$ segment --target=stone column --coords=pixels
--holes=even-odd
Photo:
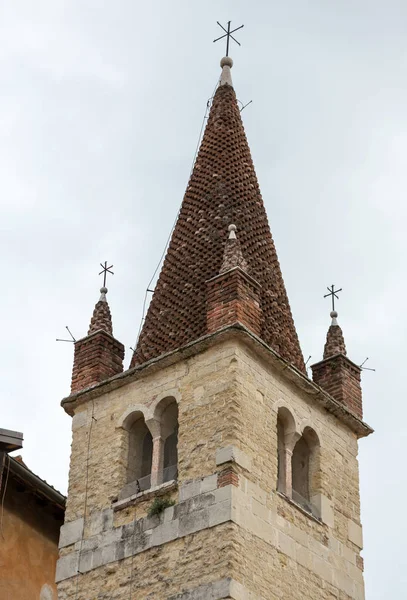
[[[285,463],[284,474],[284,492],[290,499],[292,496],[292,455],[293,453],[291,449],[285,447],[284,459]]]
[[[155,487],[163,482],[163,472],[164,450],[164,444],[163,440],[161,436],[157,436],[153,438],[152,472],[151,473],[151,487]]]

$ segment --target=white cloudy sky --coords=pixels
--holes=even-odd
[[[205,106],[217,80],[223,48],[211,42],[219,33],[215,20],[246,26],[240,33],[242,48],[233,48],[235,89],[241,102],[254,101],[242,112],[305,357],[320,358],[329,321],[329,303],[321,297],[332,282],[344,288],[338,308],[350,358],[359,364],[367,357],[376,371],[363,374],[365,418],[377,433],[360,443],[362,515],[364,525],[367,599],[402,598],[407,581],[404,542],[406,536],[405,505],[407,485],[404,465],[407,411],[402,373],[405,368],[406,229],[407,83],[407,2],[400,0],[287,0],[283,2],[228,0],[197,2],[174,0],[100,2],[95,0],[0,0],[0,146],[2,334],[1,426],[25,432],[24,458],[32,470],[66,492],[70,441],[70,419],[58,404],[69,391],[73,347],[54,340],[66,336],[65,324],[79,337],[85,334],[99,289],[98,264],[106,259],[116,265],[109,292],[116,336],[126,345],[128,362],[140,321],[144,290],[159,258],[185,189]]]

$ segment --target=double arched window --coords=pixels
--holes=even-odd
[[[277,489],[312,514],[319,517],[317,507],[318,501],[318,496],[320,492],[320,446],[319,439],[315,431],[310,427],[306,425],[301,434],[297,429],[294,418],[290,411],[284,407],[280,407],[277,416],[277,440],[278,464]]]
[[[131,491],[144,491],[156,486],[176,479],[178,474],[178,406],[174,397],[166,397],[160,401],[151,413],[143,407],[127,412],[121,424],[127,433],[126,438],[128,443],[127,457],[126,488],[131,487]]]

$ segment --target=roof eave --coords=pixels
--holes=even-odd
[[[45,481],[32,472],[29,468],[22,464],[14,458],[10,456],[10,460],[9,465],[10,473],[30,486],[32,489],[37,491],[40,495],[44,497],[63,511],[65,510],[66,497],[57,490],[51,486]]]

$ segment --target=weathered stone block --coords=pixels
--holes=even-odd
[[[179,536],[185,536],[194,533],[202,529],[209,527],[209,512],[208,508],[206,508],[181,516],[179,520]]]
[[[237,464],[246,470],[250,471],[251,465],[251,460],[243,451],[238,448],[234,446],[228,446],[221,448],[217,449],[216,454],[216,465],[218,466],[226,463],[233,462]]]
[[[362,527],[358,524],[351,520],[348,520],[348,539],[353,543],[359,548],[362,550],[363,546]]]
[[[78,571],[78,566],[79,552],[74,552],[72,553],[60,558],[57,562],[56,575],[56,582],[58,582],[67,579],[76,575]]]
[[[60,531],[59,548],[63,548],[81,540],[83,530],[84,522],[83,517],[79,519],[66,523],[62,526]]]

